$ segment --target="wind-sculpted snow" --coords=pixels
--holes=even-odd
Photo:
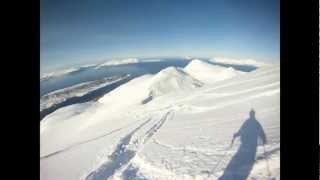
[[[109,77],[93,81],[86,82],[82,83],[69,87],[51,92],[45,95],[40,98],[40,111],[46,109],[63,102],[70,98],[75,97],[79,97],[89,93],[100,88],[116,82],[121,80],[125,78],[127,78],[127,76],[121,77],[113,76],[115,77]]]
[[[138,77],[120,86],[104,96],[96,102],[78,104],[62,108],[46,117],[41,125],[42,130],[40,138],[40,158],[40,174],[42,180],[112,179],[134,180],[138,179],[151,180],[210,179],[217,180],[231,175],[237,177],[249,177],[246,179],[280,179],[280,173],[280,69],[278,65],[258,67],[257,70],[212,83],[205,83],[179,68],[168,68],[157,74]],[[246,153],[246,141],[253,139],[243,135],[232,142],[233,135],[240,131],[245,134],[250,134],[257,131],[242,128],[249,117],[252,108],[255,112],[254,119],[259,123],[267,138],[267,144],[262,145],[260,138],[254,134],[258,141],[249,146],[251,150]],[[249,167],[242,171],[236,167]],[[254,157],[249,161],[245,160],[249,157]],[[143,101],[149,97],[148,101]]]

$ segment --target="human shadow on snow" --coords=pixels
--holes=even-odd
[[[263,144],[266,144],[266,136],[264,131],[260,123],[256,120],[255,116],[255,112],[253,109],[249,112],[250,116],[242,125],[238,132],[234,133],[233,140],[238,137],[240,137],[241,144],[238,150],[229,163],[224,171],[224,174],[218,180],[246,180],[251,171],[255,161],[256,152],[259,138],[261,139]]]

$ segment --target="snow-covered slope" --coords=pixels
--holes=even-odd
[[[135,79],[121,86],[103,97],[99,101],[100,103],[109,104],[114,104],[114,102],[117,102],[116,106],[132,104],[142,104],[146,103],[159,96],[177,92],[181,92],[188,91],[201,86],[203,84],[185,73],[182,69],[174,67],[169,67],[164,69],[155,75],[145,75],[141,77]]]
[[[183,91],[188,91],[192,89],[197,88],[202,86],[202,83],[185,73],[182,69],[173,67],[169,67],[161,71],[155,76],[152,79],[149,88],[150,93],[155,97],[170,93],[175,92],[175,93]]]
[[[263,146],[258,145],[252,170],[247,172],[250,178],[262,179],[279,178],[280,168],[280,122],[279,118],[280,106],[279,94],[280,90],[279,66],[260,67],[255,71],[197,88],[191,84],[198,82],[190,76],[184,75],[181,69],[169,68],[155,75],[148,75],[137,78],[119,87],[96,102],[85,103],[62,108],[46,117],[41,125],[42,129],[40,143],[41,148],[40,173],[41,179],[45,180],[108,179],[170,179],[216,179],[233,170],[232,162],[237,162],[241,164],[241,150],[239,153],[240,142],[237,138],[231,147],[232,135],[238,131],[248,117],[249,111],[253,108],[260,123],[267,137],[268,142],[264,150]],[[165,87],[157,97],[145,104],[141,103],[154,89],[158,90]],[[137,102],[126,106],[117,106],[125,102]],[[185,87],[187,91],[179,91]],[[183,82],[180,76],[185,77]]]
[[[228,68],[216,65],[213,65],[198,59],[193,59],[184,69],[185,71],[192,76],[200,81],[208,84],[227,79],[243,74],[245,73],[240,71],[235,70],[231,67]]]
[[[70,98],[74,97],[78,97],[82,96],[91,92],[107,85],[110,84],[117,82],[128,77],[129,76],[125,76],[121,77],[109,77],[97,80],[82,83],[69,87],[57,90],[49,93],[45,95],[40,98],[40,111],[46,109],[63,102]]]

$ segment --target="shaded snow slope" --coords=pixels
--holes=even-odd
[[[280,177],[279,155],[280,145],[280,81],[279,66],[260,67],[255,71],[199,88],[190,88],[195,81],[192,77],[187,77],[182,87],[187,87],[187,91],[169,91],[160,91],[166,93],[145,104],[141,102],[150,91],[159,82],[175,82],[162,77],[166,77],[167,71],[154,75],[147,75],[132,80],[114,90],[113,95],[107,94],[100,101],[74,105],[60,109],[46,117],[41,125],[42,130],[40,138],[40,175],[42,180],[49,180],[64,179],[71,180],[84,179],[88,180],[97,179],[157,179],[161,180],[192,179],[217,179],[227,173],[233,172],[232,162],[237,162],[241,164],[241,159],[248,157],[239,150],[242,145],[239,139],[235,140],[231,147],[232,135],[238,131],[248,117],[249,111],[253,108],[256,112],[256,117],[267,137],[268,142],[264,149],[259,142],[257,146],[257,152],[253,154],[255,158],[251,170],[247,174],[250,178],[267,179]],[[130,103],[130,107],[122,108],[116,106],[127,101],[135,101],[139,103]],[[179,69],[172,70],[168,69],[170,75],[175,74],[180,77]]]
[[[216,65],[213,65],[198,59],[193,59],[184,69],[185,71],[193,77],[203,82],[208,84],[227,79],[234,77],[238,75],[244,74],[244,72],[239,71],[235,70],[231,67],[228,68]]]

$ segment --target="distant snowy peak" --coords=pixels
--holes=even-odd
[[[96,67],[96,69],[107,66],[114,66],[121,65],[132,64],[148,62],[157,62],[166,61],[166,59],[156,58],[145,58],[141,59],[135,58],[128,58],[126,59],[117,59],[109,60],[104,63],[101,64]]]
[[[63,76],[64,75],[78,71],[81,68],[67,68],[69,69],[65,69],[57,71],[46,73],[45,72],[42,76],[41,74],[40,80],[43,81],[41,80],[46,80],[53,77]]]
[[[248,65],[258,67],[267,66],[272,64],[269,64],[262,62],[251,59],[238,59],[222,57],[215,57],[210,60],[210,61],[218,63],[228,64],[237,65]]]
[[[88,65],[83,65],[79,67],[75,67],[63,69],[51,72],[45,73],[40,76],[40,81],[46,80],[51,78],[56,77],[62,76],[73,73],[84,70],[90,68],[97,66],[94,64],[86,64]]]
[[[214,65],[198,59],[193,59],[184,69],[184,71],[191,75],[193,77],[199,80],[204,83],[209,84],[219,81],[220,81],[234,77],[238,75],[244,74],[244,72],[235,70],[231,67],[223,67],[218,65]]]
[[[110,60],[106,62],[101,64],[98,66],[96,67],[98,68],[106,66],[113,66],[117,65],[130,64],[139,63],[140,61],[139,59],[135,58],[129,58],[125,59],[116,59]]]
[[[151,83],[149,89],[152,96],[158,96],[169,93],[178,91],[182,91],[187,90],[185,91],[191,90],[195,88],[201,87],[203,84],[199,81],[183,71],[184,70],[179,68],[173,67],[169,67],[165,69],[164,69],[158,73],[152,78]]]

